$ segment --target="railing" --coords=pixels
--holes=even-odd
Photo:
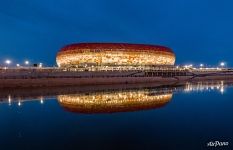
[[[0,68],[0,78],[3,79],[23,79],[46,78],[83,78],[87,77],[91,78],[96,77],[107,77],[105,78],[114,77],[154,77],[152,76],[159,77],[165,77],[186,76],[191,76],[196,74],[199,75],[198,73],[201,72],[208,74],[206,73],[217,73],[215,74],[222,73],[232,73],[233,76],[233,69],[227,68],[217,69],[211,68],[213,69],[208,69],[204,71],[204,69],[190,69],[179,67],[180,68],[176,67],[167,66],[169,67],[153,66],[143,66],[139,67],[131,66],[120,66],[116,67],[98,67],[92,68],[94,67],[84,68],[69,68],[47,67],[42,67],[44,68],[36,67],[28,67],[6,68]]]
[[[191,71],[200,72],[219,71],[233,71],[233,69],[231,68],[190,68],[171,66],[89,66],[87,67],[70,67],[65,68],[53,67],[13,67],[15,68],[9,67],[0,67],[0,71],[23,71],[49,71],[53,72],[60,71],[58,72],[66,71],[73,72],[82,71],[188,71],[193,72]]]

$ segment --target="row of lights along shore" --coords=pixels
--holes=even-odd
[[[23,67],[28,66],[26,67],[30,66],[30,62],[27,60],[24,61],[24,66],[17,63],[16,66],[17,67]],[[12,64],[12,61],[8,59],[4,61],[6,62],[4,63],[8,66],[7,67],[11,66],[9,65]],[[187,68],[195,68],[193,64],[188,64],[190,65],[185,65],[182,67]],[[224,67],[226,66],[226,62],[221,62],[220,61],[219,66],[223,68]],[[207,68],[204,64],[200,64],[199,67],[200,69],[204,69]],[[40,67],[43,67],[43,63],[39,63],[38,66],[38,67],[42,68]],[[179,68],[179,66],[176,67]]]
[[[220,62],[218,66],[219,67],[224,68],[222,67],[226,67],[226,62]],[[185,65],[182,67],[187,68],[197,68],[193,66],[195,65],[191,64],[188,64],[190,65]],[[200,64],[198,68],[201,69],[209,68],[209,67],[206,67],[204,64]],[[214,67],[210,67],[211,68],[215,68]]]
[[[42,95],[39,99],[35,99],[35,100],[39,100],[40,102],[40,104],[44,104],[44,98]],[[10,95],[8,95],[8,104],[11,105],[12,103],[12,99]],[[17,105],[20,106],[21,106],[24,101],[18,100]]]
[[[28,66],[26,67],[30,66],[30,62],[27,60],[25,60],[23,64],[25,65],[22,65],[18,63],[17,62],[16,67],[24,67]],[[8,59],[7,60],[6,59],[4,63],[7,65],[5,66],[9,67],[12,63],[12,61]],[[38,67],[42,68],[40,67],[43,67],[43,63],[39,63],[38,66]]]

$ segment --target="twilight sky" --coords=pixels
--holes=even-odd
[[[55,60],[56,52],[62,47],[67,44],[77,42],[119,42],[156,44],[168,46],[173,49],[176,54],[177,60],[177,64],[192,63],[206,63],[212,65],[216,65],[222,60],[226,61],[229,66],[233,66],[233,5],[233,1],[229,0],[147,0],[67,0],[10,0],[8,1],[1,1],[0,8],[0,64],[3,64],[6,58],[13,60],[13,63],[22,63],[26,58],[35,63],[42,62],[48,65],[55,65]]]

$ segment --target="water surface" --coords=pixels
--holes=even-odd
[[[33,89],[2,89],[0,96],[1,100],[0,109],[0,149],[102,149],[162,149],[208,149],[207,143],[211,141],[225,141],[229,142],[229,146],[225,147],[230,149],[232,143],[233,131],[233,103],[232,99],[233,95],[233,89],[230,83],[222,81],[210,82],[180,85],[161,86],[131,85],[79,87],[47,88]]]

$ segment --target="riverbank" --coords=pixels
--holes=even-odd
[[[141,70],[119,71],[70,71],[58,69],[6,69],[0,71],[0,88],[17,87],[46,87],[69,86],[92,85],[103,85],[126,84],[137,84],[148,83],[169,84],[179,82],[184,82],[216,80],[233,80],[233,71],[223,70],[199,71],[201,70],[181,70],[177,69],[167,70],[155,70],[145,71]]]

